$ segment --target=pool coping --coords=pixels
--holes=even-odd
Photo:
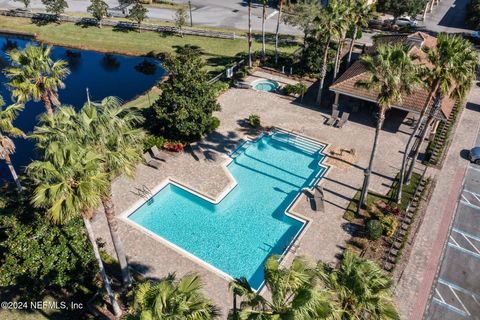
[[[248,143],[253,143],[261,139],[265,135],[270,135],[276,132],[281,132],[286,134],[295,135],[323,146],[323,148],[318,151],[325,155],[317,164],[326,170],[314,180],[311,188],[304,188],[300,189],[296,196],[285,210],[285,214],[293,219],[302,222],[302,226],[285,248],[280,256],[279,260],[281,264],[294,253],[291,249],[296,242],[300,241],[305,233],[309,228],[311,224],[311,219],[294,210],[296,205],[304,192],[307,190],[313,192],[315,187],[321,184],[322,178],[326,176],[330,170],[331,166],[323,163],[327,157],[326,150],[332,145],[307,136],[293,130],[288,130],[275,126],[268,130],[264,131],[255,137],[247,136],[239,142],[235,149],[227,154],[221,154],[221,156],[227,158],[219,165],[226,174],[229,181],[228,185],[220,195],[214,198],[170,176],[164,179],[151,190],[149,190],[148,197],[142,197],[133,203],[130,207],[119,214],[118,217],[123,221],[156,240],[188,259],[213,272],[229,282],[235,279],[232,276],[168,240],[133,221],[128,217],[149,201],[158,193],[170,184],[172,184],[209,202],[215,204],[219,203],[237,186],[237,182],[228,168],[235,158],[230,156],[235,153],[243,146]],[[264,280],[257,289],[251,288],[256,292],[261,294],[266,285]]]

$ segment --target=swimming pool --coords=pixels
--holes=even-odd
[[[266,79],[262,79],[260,80],[256,80],[252,82],[252,87],[256,90],[263,91],[272,92],[276,91],[279,87],[279,83],[277,81]]]
[[[313,187],[328,169],[320,163],[324,158],[322,151],[325,146],[311,140],[281,132],[276,132],[269,136],[265,135],[256,141],[244,144],[231,155],[232,160],[228,167],[237,184],[217,205],[170,182],[154,196],[152,201],[148,201],[127,218],[181,249],[231,277],[246,277],[253,288],[258,289],[263,281],[263,263],[270,254],[282,254],[301,231],[306,222],[285,213],[303,188]]]

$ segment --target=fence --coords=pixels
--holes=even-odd
[[[224,32],[190,28],[180,28],[168,26],[162,26],[154,24],[139,24],[123,21],[118,21],[110,19],[102,19],[101,24],[104,26],[108,26],[120,29],[131,30],[152,31],[157,32],[178,34],[199,36],[228,39],[235,39],[244,38],[246,37],[237,35],[233,32]],[[0,15],[28,18],[39,21],[52,22],[54,21],[76,23],[76,24],[96,26],[98,22],[96,19],[88,17],[77,17],[65,15],[61,15],[57,16],[52,14],[44,13],[36,13],[27,11],[15,10],[0,9]]]
[[[245,63],[245,59],[243,59],[233,64],[235,65],[226,68],[220,73],[215,76],[208,81],[208,84],[212,84],[216,82],[222,78],[223,76],[227,76],[227,73],[229,69],[233,71],[232,72],[237,68]]]

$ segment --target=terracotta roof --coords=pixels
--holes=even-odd
[[[362,62],[359,60],[355,62],[330,86],[330,90],[342,94],[374,102],[377,101],[378,92],[374,90],[369,90],[355,86],[358,80],[368,80],[369,76]],[[437,40],[436,38],[420,32],[409,35],[391,35],[381,36],[376,38],[374,47],[380,43],[391,43],[396,42],[415,43],[409,53],[415,57],[415,64],[427,64],[427,54],[420,48],[425,47],[432,47],[436,46]],[[402,102],[392,107],[409,111],[420,113],[427,102],[429,91],[419,86],[412,94],[404,97]],[[455,101],[449,98],[443,98],[440,117],[446,119],[448,118],[454,106]],[[433,105],[431,101],[429,108]]]

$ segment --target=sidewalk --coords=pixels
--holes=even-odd
[[[475,142],[480,121],[480,88],[476,83],[469,96],[467,105],[464,109],[461,116],[442,170],[435,174],[437,181],[436,187],[425,214],[423,222],[416,237],[408,263],[396,289],[396,300],[403,319],[416,320],[422,319],[423,314],[437,270],[441,254],[448,232],[449,226],[453,218],[456,204],[468,162],[460,157],[460,152],[464,149],[470,149]]]

